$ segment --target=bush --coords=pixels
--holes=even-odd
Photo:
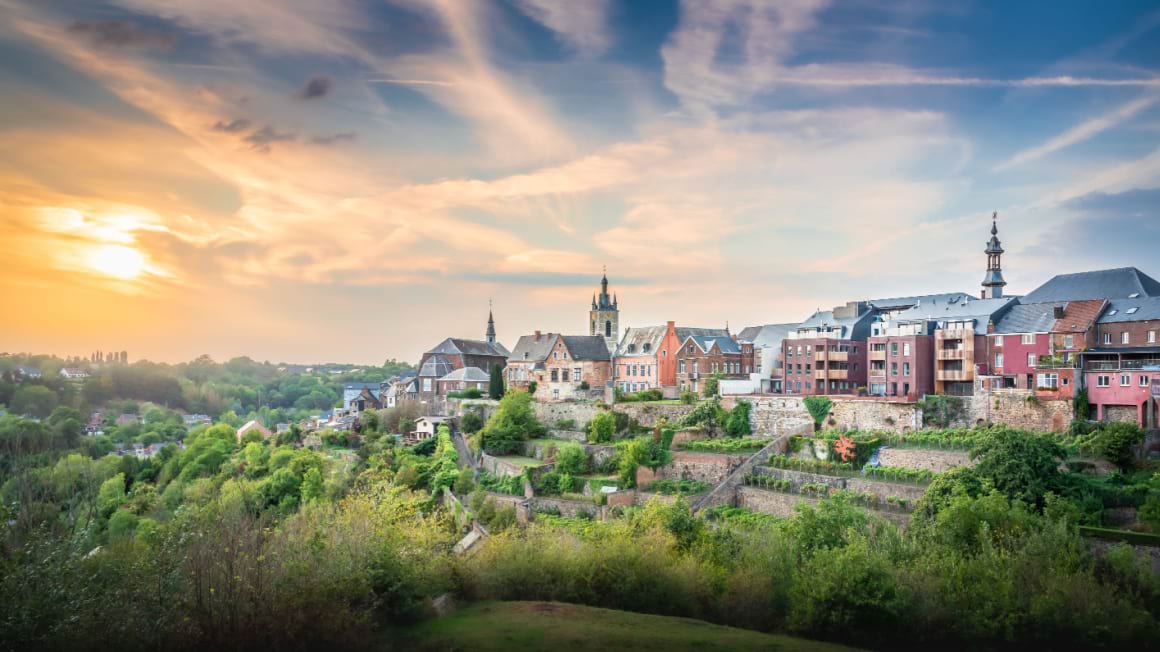
[[[803,401],[815,424],[815,431],[819,429],[821,425],[825,420],[833,406],[832,400],[825,396],[807,396]]]
[[[588,425],[588,439],[589,443],[608,443],[612,441],[614,436],[617,431],[617,422],[615,414],[609,411],[602,411],[595,415]]]
[[[452,391],[447,393],[447,398],[460,399],[477,399],[482,398],[483,392],[477,388],[468,388],[468,389]]]
[[[460,419],[460,428],[464,433],[473,434],[481,430],[485,424],[483,417],[478,413],[474,411],[468,411]]]
[[[520,449],[522,442],[530,438],[538,438],[546,434],[546,429],[536,418],[531,406],[532,397],[528,394],[521,392],[512,392],[504,395],[498,407],[482,430],[482,445],[489,454],[498,455],[510,454]]]
[[[561,445],[557,451],[555,457],[555,470],[573,475],[581,475],[587,472],[589,467],[587,454],[582,446],[575,442],[568,442]]]
[[[574,419],[561,419],[556,421],[554,425],[555,429],[560,430],[576,430],[576,423]]]
[[[1134,448],[1144,441],[1144,432],[1134,423],[1109,423],[1101,426],[1096,444],[1096,449],[1099,454],[1122,470],[1131,470],[1135,465],[1135,455]]]
[[[690,405],[696,403],[697,397],[695,393],[689,390],[685,390],[680,393],[680,402],[684,404]]]

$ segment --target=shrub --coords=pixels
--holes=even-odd
[[[468,411],[460,419],[460,428],[464,433],[473,434],[481,430],[485,424],[483,417],[478,413],[474,411]]]
[[[576,423],[574,419],[561,419],[556,421],[554,425],[555,429],[560,430],[576,430]]]
[[[617,431],[617,423],[615,414],[609,411],[602,411],[595,415],[588,425],[588,441],[591,443],[608,443],[612,441],[614,436]]]
[[[477,399],[482,398],[483,392],[477,388],[467,388],[467,389],[448,392],[447,398],[464,399]]]
[[[827,417],[833,406],[832,400],[825,396],[807,396],[803,402],[814,422],[816,431]]]
[[[730,412],[725,424],[725,430],[728,435],[734,437],[745,436],[751,434],[750,416],[751,404],[745,400],[738,400],[735,406]]]
[[[1097,453],[1123,470],[1129,470],[1135,466],[1135,460],[1134,447],[1143,442],[1145,433],[1134,423],[1109,423],[1102,426],[1096,445]]]
[[[678,445],[679,450],[730,454],[751,453],[759,451],[771,440],[760,438],[738,438],[736,439],[705,439],[689,441]]]
[[[536,392],[539,384],[535,381],[531,381],[528,383],[527,392],[530,395],[534,395]]]
[[[681,403],[690,405],[696,403],[697,397],[695,393],[689,390],[685,390],[680,393],[680,399]]]
[[[589,467],[587,454],[582,446],[575,442],[568,442],[561,445],[557,451],[555,457],[555,470],[573,475],[580,475],[586,473]]]

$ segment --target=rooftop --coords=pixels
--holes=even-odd
[[[1160,282],[1145,274],[1134,267],[1121,268],[1057,275],[1024,297],[1023,302],[1028,304],[1061,301],[1100,299],[1121,299],[1160,296]]]
[[[1134,299],[1120,299],[1111,301],[1108,307],[1099,319],[1099,323],[1121,323],[1154,320],[1160,320],[1160,297],[1145,297]]]

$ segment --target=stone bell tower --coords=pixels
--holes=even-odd
[[[592,300],[590,314],[590,335],[604,337],[609,350],[613,351],[618,343],[619,333],[618,301],[615,295],[610,296],[608,290],[608,281],[605,269],[601,282],[601,290],[598,296],[594,295]]]

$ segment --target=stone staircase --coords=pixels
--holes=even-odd
[[[480,461],[473,456],[461,432],[456,431],[451,437],[453,443],[458,455],[458,463],[460,467],[467,466],[473,469],[475,479],[478,480],[478,476],[480,471]]]
[[[723,480],[709,492],[696,501],[691,507],[694,514],[698,513],[700,510],[731,502],[736,491],[736,487],[742,483],[745,477],[754,467],[767,461],[781,446],[786,444],[791,435],[787,434],[775,438],[768,444],[737,467]]]

